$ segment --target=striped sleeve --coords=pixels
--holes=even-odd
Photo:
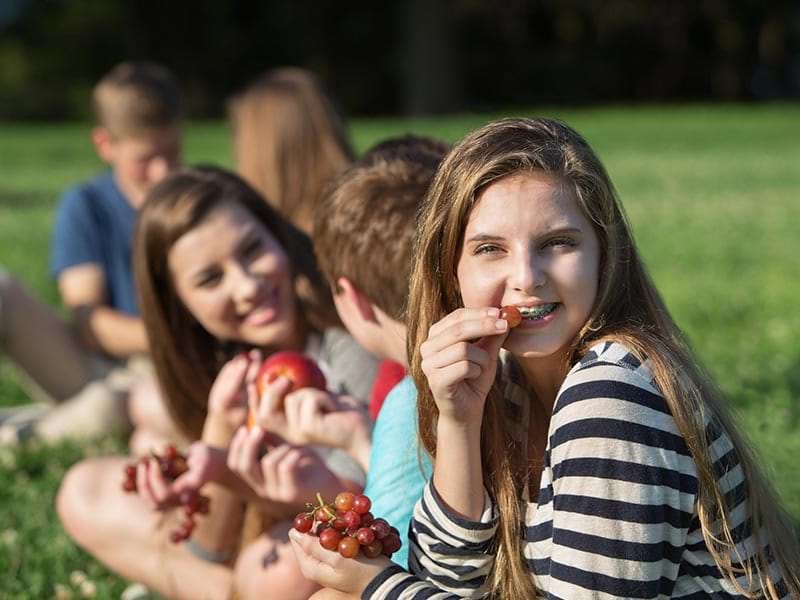
[[[640,373],[623,363],[597,361],[572,371],[564,383],[555,404],[546,459],[552,481],[540,492],[539,505],[551,503],[552,522],[538,524],[553,537],[549,556],[535,557],[537,575],[549,598],[669,598],[679,574],[682,552],[692,520],[698,485],[694,463],[662,395]]]
[[[394,599],[401,600],[481,598],[486,596],[487,576],[493,564],[494,556],[491,550],[497,526],[494,506],[489,495],[485,492],[484,505],[485,509],[479,522],[468,520],[456,514],[446,506],[436,491],[431,480],[426,486],[422,497],[417,503],[409,530],[409,567],[412,573],[408,573],[397,567],[390,567],[373,580],[364,592],[362,598],[372,600]]]

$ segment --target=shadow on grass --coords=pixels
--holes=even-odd
[[[0,208],[44,208],[53,206],[54,198],[47,194],[36,192],[0,188]]]

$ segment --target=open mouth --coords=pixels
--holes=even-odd
[[[559,303],[549,303],[530,307],[518,306],[519,312],[523,319],[533,321],[540,320],[550,314],[558,308]]]
[[[251,325],[259,325],[267,323],[274,319],[277,313],[278,305],[278,288],[272,288],[259,304],[242,317],[242,321]]]

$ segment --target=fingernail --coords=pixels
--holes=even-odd
[[[491,317],[498,317],[500,313],[500,309],[495,307],[491,307],[487,309],[487,315]]]
[[[508,325],[507,321],[503,319],[497,319],[499,320],[495,321],[495,325],[496,329],[500,331],[504,331],[507,329]]]

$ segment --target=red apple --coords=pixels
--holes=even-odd
[[[259,395],[262,395],[267,384],[273,381],[278,377],[286,377],[292,382],[289,392],[308,387],[324,390],[328,389],[325,377],[318,365],[311,359],[301,353],[292,351],[282,351],[273,354],[264,361],[255,379],[256,385]],[[255,417],[251,412],[248,416],[247,428],[252,428],[255,423]]]

